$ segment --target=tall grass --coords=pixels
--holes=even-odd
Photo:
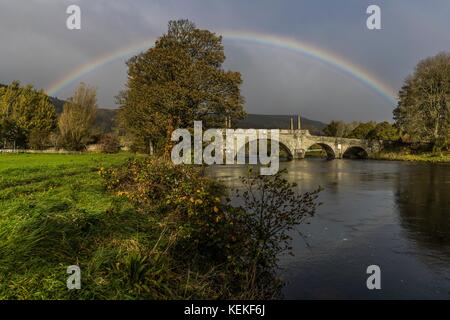
[[[171,283],[162,280],[170,270],[163,270],[163,264],[150,265],[156,261],[154,252],[146,252],[146,248],[154,248],[158,236],[153,233],[154,221],[135,214],[133,210],[126,202],[122,202],[105,191],[97,171],[99,167],[106,167],[124,162],[131,155],[127,154],[111,155],[36,155],[20,154],[16,155],[0,155],[0,299],[37,299],[106,298],[111,299],[145,297],[150,298],[177,296],[162,286],[143,294],[139,288],[139,281],[143,275],[153,273],[155,282]],[[66,267],[74,264],[80,265],[82,272],[82,289],[78,291],[69,291],[66,287]]]
[[[225,277],[226,267],[212,264],[200,268],[166,253],[173,243],[175,235],[165,232],[157,215],[146,215],[138,213],[128,201],[107,191],[98,172],[99,168],[106,168],[122,164],[133,155],[125,153],[112,155],[92,154],[71,155],[41,154],[0,154],[0,299],[203,299],[228,298],[255,298],[259,294],[250,290],[237,293],[230,288],[234,285],[231,281],[217,281]],[[81,290],[68,290],[66,286],[67,275],[66,270],[69,265],[79,265],[81,269]]]

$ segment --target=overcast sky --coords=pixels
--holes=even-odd
[[[165,32],[168,20],[183,18],[191,19],[200,27],[219,33],[223,30],[242,30],[289,37],[305,42],[342,57],[361,67],[396,91],[419,60],[442,51],[450,51],[450,1],[400,0],[383,1],[375,0],[327,0],[196,0],[79,0],[0,0],[0,83],[7,84],[14,80],[32,84],[36,87],[45,89],[77,68],[104,55],[147,39],[155,38]],[[312,119],[327,121],[334,119],[350,120],[391,120],[394,105],[371,89],[334,68],[300,54],[284,49],[224,38],[227,59],[225,68],[241,72],[244,80],[242,93],[246,100],[246,112],[265,114],[301,114]],[[92,71],[80,79],[98,88],[100,107],[116,108],[114,96],[124,87],[127,68],[124,63],[127,57],[123,57]],[[80,5],[82,12],[82,30],[73,31],[66,29],[66,8],[72,4]],[[382,12],[382,30],[369,31],[366,26],[366,8],[371,4],[380,5]],[[56,94],[61,98],[68,98],[76,83],[64,88]]]

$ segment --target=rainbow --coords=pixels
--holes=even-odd
[[[156,39],[148,39],[135,44],[122,48],[118,50],[108,54],[102,55],[87,63],[79,66],[67,74],[63,77],[52,83],[46,91],[48,95],[52,96],[56,96],[61,90],[78,81],[84,76],[99,68],[103,67],[117,60],[121,59],[125,62],[127,58],[137,53],[147,49],[153,46]]]
[[[293,38],[256,32],[240,31],[223,31],[217,33],[222,35],[225,40],[252,43],[260,45],[279,48],[298,53],[308,58],[312,59],[332,68],[357,81],[372,90],[392,104],[396,104],[396,92],[389,86],[363,68],[333,53],[326,50]],[[66,87],[78,81],[84,76],[93,71],[110,63],[119,59],[125,59],[139,52],[141,52],[153,46],[156,39],[152,38],[123,48],[111,53],[99,57],[73,70],[64,77],[51,84],[47,91],[48,94],[54,96]]]

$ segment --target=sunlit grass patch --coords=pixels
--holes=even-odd
[[[371,158],[382,160],[410,161],[424,162],[437,163],[450,163],[450,152],[434,153],[429,153],[413,154],[393,152],[381,152],[376,154]]]

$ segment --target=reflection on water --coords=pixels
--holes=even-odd
[[[281,257],[282,268],[281,273],[287,283],[284,289],[284,296],[289,299],[344,298],[430,298],[450,299],[450,166],[396,162],[339,160],[329,161],[309,159],[282,163],[280,167],[288,169],[287,179],[297,182],[299,191],[312,190],[319,185],[325,188],[319,199],[323,204],[309,223],[299,227],[302,236],[297,233],[293,234],[294,239],[295,257]],[[240,188],[239,177],[247,171],[246,166],[216,166],[208,168],[208,174],[221,180],[231,188]],[[366,267],[372,264],[380,265],[382,274],[382,290],[371,291],[366,288]]]
[[[401,177],[397,177],[396,191],[395,195],[396,201],[400,215],[400,223],[409,239],[429,254],[424,257],[431,258],[431,263],[436,263],[440,261],[443,265],[450,265],[450,177],[448,172],[450,167],[446,167],[446,172],[443,171],[444,167],[434,166],[424,166],[419,170],[411,170],[407,172]]]

